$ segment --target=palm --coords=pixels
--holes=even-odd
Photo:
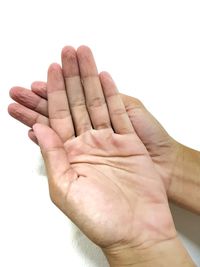
[[[139,100],[121,93],[121,97],[123,101],[133,126],[137,132],[138,135],[147,149],[154,163],[156,169],[160,175],[165,185],[165,188],[168,189],[170,182],[172,176],[173,178],[173,170],[175,166],[177,157],[179,156],[180,149],[180,144],[175,141],[164,129],[158,121],[147,111],[143,105]],[[44,83],[36,83],[33,87],[34,93],[27,89],[19,88],[14,88],[11,91],[11,95],[14,100],[20,103],[24,106],[10,104],[9,110],[10,114],[16,118],[20,121],[32,127],[36,119],[44,124],[48,124],[48,115],[47,108],[48,102],[44,99],[47,99],[46,84]],[[36,141],[32,131],[29,131],[30,137],[33,141]],[[40,103],[39,109],[37,109],[38,103]],[[30,110],[23,107],[26,106],[31,109]],[[43,98],[40,97],[41,94]],[[31,110],[32,109],[36,111]]]
[[[72,170],[59,186],[59,199],[56,203],[62,203],[61,209],[96,243],[102,246],[109,246],[120,242],[123,240],[128,243],[140,235],[140,239],[135,242],[144,242],[141,237],[142,229],[148,224],[156,228],[158,233],[163,224],[169,219],[164,217],[163,206],[166,212],[166,195],[161,181],[155,171],[145,148],[135,134],[124,135],[122,136],[115,134],[109,129],[96,131],[92,130],[87,132],[72,140],[65,143],[65,147]],[[160,226],[154,224],[157,219],[160,221]],[[66,188],[66,180],[70,181]],[[134,145],[130,145],[132,141]],[[145,171],[143,167],[145,164]]]
[[[140,101],[132,97],[122,94],[121,96],[132,124],[143,143],[146,147],[154,163],[156,169],[164,182],[167,191],[171,181],[171,177],[173,177],[173,169],[175,168],[176,160],[180,153],[180,144],[173,140],[154,117],[148,112]],[[49,116],[47,107],[48,103],[45,99],[47,99],[46,84],[44,83],[36,83],[32,88],[36,94],[32,93],[28,90],[21,88],[13,88],[10,93],[12,98],[16,101],[29,108],[35,111],[31,110],[19,105],[13,104],[8,108],[11,115],[31,127],[32,127],[35,121],[39,121],[44,124],[49,124],[48,116]],[[71,63],[68,62],[63,64],[64,73]],[[30,131],[30,138],[35,141],[36,141],[32,131]],[[102,75],[100,73],[100,79],[102,79]]]

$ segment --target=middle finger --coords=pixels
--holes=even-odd
[[[78,60],[81,76],[82,82],[84,87],[84,91],[86,100],[87,108],[94,128],[97,129],[111,128],[110,118],[109,116],[108,109],[106,103],[101,85],[99,78],[97,69],[93,55],[91,51],[88,47],[84,46],[82,46],[78,48],[77,53]]]
[[[84,95],[80,77],[78,63],[75,49],[73,47],[67,46],[63,48],[61,58],[62,56],[62,65],[66,88],[69,105],[75,129],[76,134],[77,136],[88,130],[90,130],[92,127],[89,116],[86,106],[85,101],[85,97]]]

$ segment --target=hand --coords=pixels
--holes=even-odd
[[[164,240],[174,238],[176,234],[169,209],[165,190],[163,184],[145,147],[136,134],[114,85],[108,74],[103,74],[103,93],[96,71],[91,52],[81,47],[79,51],[80,61],[79,65],[81,77],[77,76],[76,70],[77,63],[75,57],[69,64],[69,69],[64,81],[62,75],[62,71],[58,65],[52,65],[48,72],[48,83],[47,81],[49,119],[51,128],[40,124],[33,127],[44,157],[49,179],[50,194],[53,201],[62,211],[74,221],[87,236],[97,244],[104,248],[119,246],[145,247]],[[81,59],[87,58],[82,66]],[[67,97],[66,95],[65,84],[67,88]],[[80,84],[82,79],[84,87]],[[104,94],[106,98],[105,103]]]
[[[120,94],[132,124],[139,137],[148,150],[157,171],[164,182],[166,190],[168,190],[176,167],[176,159],[180,157],[181,145],[172,138],[169,135],[160,124],[147,110],[141,102],[137,99],[126,95]],[[10,115],[32,128],[33,124],[37,122],[47,125],[49,124],[47,106],[48,106],[47,99],[46,83],[42,82],[34,82],[31,87],[32,91],[26,89],[21,87],[15,87],[10,90],[10,95],[17,103],[9,105],[9,111]],[[65,74],[66,75],[70,59],[70,54],[67,47],[65,47],[62,52],[62,67]],[[34,134],[31,129],[29,132],[29,137],[35,142],[37,142]],[[102,81],[103,77],[101,73],[98,78]],[[80,55],[77,53],[77,60],[80,61]],[[81,62],[85,62],[83,58]]]
[[[87,59],[79,62],[81,76],[84,86],[82,87],[80,78],[74,71],[74,67],[77,63],[74,56],[65,79],[67,87],[67,97],[61,69],[58,65],[53,65],[49,68],[47,85],[49,121],[52,129],[39,123],[33,126],[34,132],[42,151],[48,175],[50,194],[53,201],[63,212],[75,222],[86,235],[103,249],[112,266],[151,266],[146,264],[148,259],[152,262],[152,257],[160,260],[159,252],[162,251],[161,246],[169,247],[169,243],[177,244],[176,233],[169,209],[166,194],[163,183],[155,169],[152,161],[144,145],[136,134],[110,76],[106,73],[102,73],[102,80],[103,92],[97,75],[92,56],[89,50],[83,48],[78,50],[81,59]],[[159,248],[153,256],[154,247]],[[184,251],[184,259],[188,256]]]

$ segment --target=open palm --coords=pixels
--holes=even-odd
[[[137,134],[149,153],[155,166],[156,170],[164,183],[166,191],[168,191],[172,181],[176,167],[177,158],[181,157],[181,145],[172,138],[169,135],[160,124],[148,111],[138,99],[122,94],[120,95],[133,126]],[[32,84],[32,91],[21,87],[15,87],[11,89],[10,94],[13,99],[18,103],[14,103],[9,106],[9,113],[17,119],[32,128],[33,124],[37,122],[48,125],[49,121],[47,92],[46,87],[46,83],[40,82],[36,82]],[[92,70],[93,75],[98,75],[94,59],[90,58],[88,63],[87,57],[83,58],[82,54],[88,54],[88,51],[83,51],[83,49],[77,53],[78,61],[79,62],[73,62],[72,58],[76,59],[75,55],[76,53],[72,48],[68,47],[63,49],[62,58],[62,63],[63,71],[69,83],[70,83],[70,78],[73,83],[70,84],[70,87],[74,87],[73,91],[75,96],[78,97],[75,86],[79,83],[78,75],[80,75],[78,67],[78,63],[81,67],[82,71],[86,73]],[[85,129],[80,129],[84,125],[79,122],[75,127],[78,127],[77,132],[80,133],[88,129],[88,125],[85,125]],[[29,137],[36,142],[35,136],[31,128],[29,132]],[[99,76],[100,81],[103,82],[105,75],[101,73]]]
[[[143,246],[150,242],[160,241],[175,236],[175,231],[169,209],[163,182],[156,171],[153,163],[144,145],[136,134],[123,104],[109,75],[104,73],[103,91],[98,78],[89,67],[80,70],[82,75],[82,83],[77,71],[73,76],[67,75],[64,80],[60,67],[54,64],[49,68],[47,85],[48,95],[48,109],[51,128],[37,123],[33,128],[42,151],[49,179],[50,194],[53,201],[66,215],[72,219],[89,238],[102,247],[106,248],[111,246],[131,244],[135,246]],[[70,71],[76,72],[75,63],[76,59],[72,56]],[[88,51],[88,63],[92,55]]]

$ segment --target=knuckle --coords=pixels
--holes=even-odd
[[[105,99],[101,97],[96,97],[92,99],[90,99],[92,100],[87,102],[87,107],[89,108],[93,108],[101,106],[105,104]]]
[[[127,113],[131,112],[135,112],[137,110],[142,110],[144,107],[143,103],[138,99],[134,98],[133,98],[131,102],[126,105],[125,108]]]
[[[135,97],[135,101],[137,104],[142,106],[143,105],[140,99],[136,98]]]
[[[126,110],[122,108],[117,108],[113,111],[113,115],[118,116],[124,115],[126,112]]]
[[[81,107],[79,108],[84,107],[85,107],[85,101],[83,100],[77,100],[75,101],[71,101],[70,104],[70,108],[74,108]]]
[[[96,127],[97,130],[110,128],[110,123],[108,122],[101,122],[103,123],[98,123],[100,124],[96,125],[95,129]]]
[[[70,116],[70,113],[68,109],[66,108],[59,108],[61,109],[56,109],[55,111],[50,114],[50,118],[53,119],[62,119],[66,117]]]
[[[89,123],[82,123],[82,124],[77,126],[76,131],[78,135],[79,135],[91,129],[91,124]]]
[[[143,103],[141,102],[142,101],[137,98],[133,98],[132,102],[133,100],[133,105],[136,107],[141,108],[139,107],[143,107]]]

